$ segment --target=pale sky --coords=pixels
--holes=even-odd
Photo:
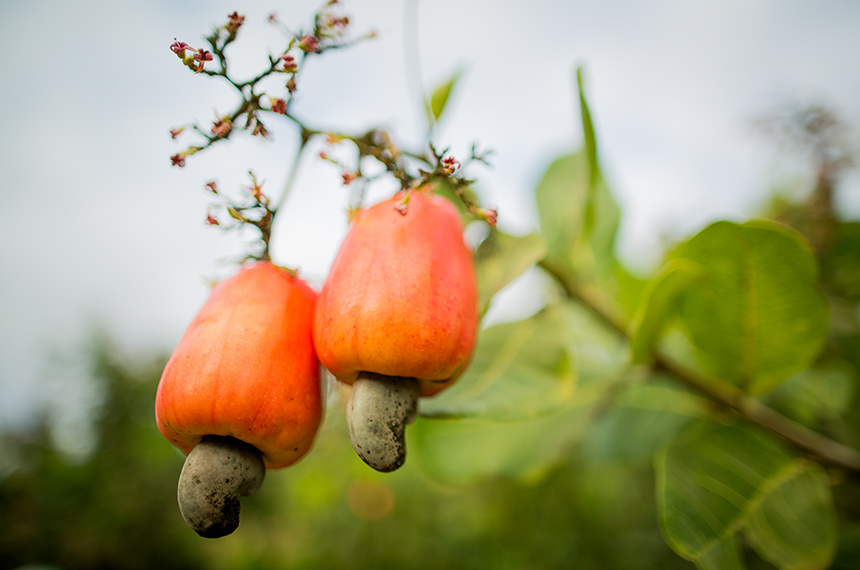
[[[856,129],[860,123],[860,7],[854,0],[775,0],[445,1],[418,2],[417,40],[400,0],[343,1],[356,32],[375,29],[379,37],[353,49],[329,53],[307,66],[294,111],[311,125],[351,132],[382,125],[410,147],[421,140],[423,117],[407,67],[415,63],[405,46],[417,46],[422,80],[427,91],[461,68],[464,72],[435,141],[462,156],[474,141],[495,151],[493,169],[475,168],[484,202],[500,207],[500,227],[515,234],[530,231],[537,223],[532,191],[550,160],[580,145],[573,69],[583,64],[606,171],[624,214],[618,249],[624,260],[642,271],[657,263],[662,236],[682,237],[719,218],[742,219],[753,214],[775,176],[773,152],[750,128],[750,119],[783,103],[825,103]],[[208,197],[201,189],[212,178],[226,188],[238,188],[252,168],[275,195],[284,183],[296,139],[289,125],[273,126],[274,143],[242,137],[189,160],[186,169],[172,168],[168,157],[183,148],[168,137],[169,128],[197,119],[203,125],[232,106],[231,92],[214,80],[188,72],[168,49],[175,36],[193,45],[235,9],[247,16],[245,30],[231,50],[235,71],[251,75],[283,47],[282,35],[264,21],[272,11],[295,28],[308,22],[319,1],[132,2],[35,0],[5,3],[0,36],[1,105],[5,113],[0,162],[5,219],[0,229],[0,425],[27,421],[37,403],[63,387],[64,373],[48,361],[53,353],[73,354],[99,325],[132,353],[169,352],[207,295],[206,277],[226,273],[222,260],[238,252],[237,239],[203,226]],[[275,232],[274,261],[296,268],[317,287],[322,281],[345,231],[346,194],[336,168],[308,153]],[[860,182],[855,174],[838,192],[848,216],[860,218]],[[521,294],[509,293],[497,318],[535,310]]]

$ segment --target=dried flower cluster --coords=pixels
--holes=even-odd
[[[189,157],[233,136],[238,131],[248,132],[253,136],[271,137],[263,119],[267,115],[284,117],[296,127],[300,135],[300,147],[294,168],[307,144],[313,137],[324,136],[329,147],[348,142],[356,149],[356,156],[350,167],[322,152],[321,157],[340,167],[342,181],[354,194],[352,210],[361,208],[367,184],[382,176],[393,176],[400,184],[405,196],[396,208],[406,214],[411,189],[444,182],[463,203],[471,215],[492,225],[497,221],[496,209],[479,207],[470,188],[474,182],[463,175],[466,164],[475,161],[487,164],[488,153],[478,153],[473,146],[471,156],[462,163],[446,151],[438,152],[431,144],[425,152],[409,152],[399,149],[386,130],[374,129],[360,135],[328,132],[308,126],[291,112],[302,70],[310,58],[374,37],[373,32],[350,40],[350,18],[339,13],[339,1],[330,0],[315,16],[309,29],[290,32],[273,13],[268,18],[268,22],[283,29],[286,36],[286,47],[276,56],[268,56],[268,65],[252,78],[242,81],[232,76],[225,50],[237,38],[246,18],[235,11],[206,38],[208,48],[194,48],[177,39],[169,47],[188,68],[199,74],[223,80],[233,87],[239,98],[238,104],[230,113],[218,113],[207,129],[195,123],[172,128],[170,134],[175,141],[190,130],[201,140],[170,157],[172,166],[184,167]],[[268,244],[272,222],[279,208],[262,191],[262,186],[252,174],[252,184],[241,200],[235,202],[228,199],[220,192],[215,181],[205,187],[222,201],[207,213],[206,224],[228,229],[250,225],[260,230],[260,251],[250,257],[258,259],[269,259]],[[285,76],[282,93],[268,93],[262,89],[262,80],[277,75]],[[372,157],[385,168],[381,173],[370,176],[362,172],[361,165],[364,157]],[[206,66],[210,62],[217,62],[217,69]]]

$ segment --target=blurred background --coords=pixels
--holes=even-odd
[[[234,105],[233,93],[215,80],[191,74],[168,49],[175,37],[195,46],[234,9],[248,16],[239,39],[228,51],[236,75],[251,76],[284,45],[282,33],[265,21],[271,12],[294,29],[309,22],[319,2],[62,2],[6,2],[0,37],[1,104],[7,110],[0,152],[5,219],[0,229],[0,527],[0,568],[43,564],[59,568],[412,567],[507,568],[690,568],[666,548],[656,526],[650,458],[642,453],[623,463],[600,456],[597,440],[539,473],[454,485],[435,480],[416,460],[388,477],[373,473],[354,456],[345,435],[338,388],[314,452],[289,471],[271,473],[262,492],[244,502],[242,527],[220,542],[198,539],[182,522],[173,498],[182,456],[157,434],[151,404],[162,365],[209,291],[206,279],[227,274],[242,245],[235,237],[205,227],[205,182],[215,179],[222,188],[239,189],[252,169],[274,195],[284,186],[297,141],[291,125],[268,122],[273,142],[241,137],[189,159],[185,169],[171,168],[169,158],[192,140],[171,141],[168,130],[195,120],[204,125]],[[802,109],[826,108],[842,128],[840,145],[856,158],[860,117],[860,5],[850,0],[723,2],[650,1],[410,2],[343,2],[355,34],[376,30],[376,39],[314,59],[304,72],[294,110],[309,126],[352,132],[383,126],[408,148],[420,146],[425,132],[420,97],[459,71],[461,75],[434,140],[464,157],[473,143],[493,150],[492,166],[472,169],[483,203],[499,207],[501,229],[524,234],[537,226],[533,189],[551,160],[581,144],[574,69],[582,64],[607,176],[623,211],[617,254],[632,272],[647,277],[668,245],[715,219],[743,219],[774,207],[774,199],[795,200],[814,186],[821,161],[762,123],[765,118],[803,116]],[[308,151],[274,234],[273,257],[320,286],[346,229],[347,194],[337,168]],[[539,276],[527,273],[500,296],[487,321],[497,322],[527,315],[540,307]],[[855,169],[840,166],[833,207],[843,221],[860,220],[860,177]],[[371,197],[392,190],[383,182]]]

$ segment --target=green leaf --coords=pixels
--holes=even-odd
[[[651,462],[655,453],[661,448],[694,418],[709,418],[712,405],[709,401],[677,387],[677,383],[657,376],[648,376],[647,383],[627,388],[607,411],[590,428],[583,447],[587,461],[605,461],[631,463],[636,462]]]
[[[587,154],[583,152],[563,156],[551,163],[538,185],[536,191],[541,231],[547,241],[548,253],[568,270],[575,272],[579,277],[595,281],[609,277],[616,264],[614,253],[614,241],[620,219],[620,210],[602,178],[598,181],[592,202],[595,213],[594,220],[589,232],[585,232],[585,213],[591,190],[591,185]]]
[[[452,184],[446,179],[442,179],[437,182],[434,188],[434,194],[443,196],[451,202],[457,209],[460,214],[461,220],[464,226],[474,222],[475,218],[469,213],[462,199],[457,195]],[[467,200],[478,203],[478,197],[474,190],[469,186],[464,186],[459,189],[462,194]]]
[[[767,396],[771,406],[792,418],[812,428],[833,427],[840,421],[840,417],[851,410],[858,385],[858,377],[856,369],[847,361],[836,358],[829,358],[818,363],[813,367],[802,371],[794,375]]]
[[[530,419],[503,422],[483,420],[459,421],[421,417],[407,430],[408,448],[421,467],[433,480],[460,485],[472,485],[491,478],[503,478],[529,482],[539,480],[554,466],[568,458],[572,447],[586,436],[603,401],[613,384],[596,382],[583,386],[578,386],[573,398],[567,401],[562,409]]]
[[[486,311],[492,297],[504,287],[541,259],[546,255],[546,243],[542,236],[535,232],[526,236],[512,236],[494,229],[478,248],[476,254],[476,265],[479,288],[479,304],[482,313]]]
[[[521,321],[492,326],[481,332],[473,360],[466,372],[455,384],[437,396],[421,401],[421,415],[440,418],[481,419],[510,421],[536,417],[561,408],[573,394],[576,378],[571,356],[565,316],[561,307],[549,307],[533,317]]]
[[[433,92],[430,99],[429,109],[433,119],[432,123],[438,122],[445,108],[450,96],[452,90],[460,77],[462,72],[458,69],[451,78],[451,79],[437,87]]]
[[[580,303],[567,301],[560,304],[565,321],[566,340],[576,372],[578,388],[577,399],[582,397],[582,386],[590,384],[611,385],[626,376],[629,371],[629,348],[626,339],[619,335]]]
[[[614,253],[614,242],[620,219],[620,211],[607,186],[599,164],[598,149],[591,111],[585,95],[583,73],[580,67],[577,71],[578,97],[583,129],[583,147],[579,152],[561,157],[551,164],[536,189],[541,229],[548,242],[548,252],[566,271],[570,271],[582,280],[599,282],[611,279],[617,263]]]
[[[668,262],[661,271],[647,286],[634,323],[631,338],[631,348],[634,362],[640,363],[648,361],[667,326],[677,315],[680,298],[694,282],[694,278],[702,273],[700,266],[685,259],[675,259]]]
[[[532,319],[551,321],[543,338],[553,349],[539,348],[529,357],[514,356],[519,362],[513,370],[538,369],[519,379],[530,384],[509,389],[511,378],[502,378],[476,400],[464,400],[466,390],[471,391],[479,368],[486,370],[489,363],[482,365],[481,345],[488,329],[483,333],[475,359],[469,371],[451,387],[438,395],[421,401],[421,414],[438,413],[458,420],[420,417],[407,431],[408,447],[424,470],[435,480],[459,484],[470,484],[496,477],[532,481],[542,476],[551,467],[567,457],[572,446],[583,438],[596,415],[592,412],[623,379],[627,364],[627,345],[585,309],[571,302],[551,307],[549,316],[542,313]],[[558,380],[570,374],[566,367],[572,365],[577,382],[575,390],[568,394],[570,378]],[[494,341],[498,359],[508,358],[500,339]],[[551,381],[552,370],[564,374]],[[557,326],[557,336],[547,334]],[[560,368],[554,369],[551,362],[557,362]],[[502,386],[500,393],[495,394],[497,386]],[[535,365],[542,360],[546,365]]]
[[[584,225],[585,235],[589,235],[592,229],[595,215],[595,204],[599,184],[602,179],[602,173],[599,166],[598,151],[595,132],[591,112],[585,95],[583,73],[582,67],[578,67],[576,71],[577,85],[584,140],[584,147],[588,165],[589,181],[584,219]]]
[[[834,556],[837,544],[837,527],[830,494],[828,476],[821,467],[816,465],[813,469],[806,470],[785,482],[766,497],[759,508],[751,516],[745,533],[754,548],[762,558],[783,569],[790,570],[802,570],[827,567]]]
[[[666,541],[678,554],[704,568],[716,567],[709,560],[724,557],[727,541],[740,532],[744,533],[760,556],[784,569],[825,568],[832,558],[836,547],[836,519],[826,473],[820,465],[794,456],[769,436],[748,427],[698,424],[658,456],[656,463],[660,526]]]
[[[775,222],[759,221],[738,224],[722,221],[711,225],[679,247],[676,257],[689,260],[702,267],[701,279],[684,295],[680,314],[703,366],[752,394],[761,394],[774,388],[795,372],[807,367],[818,353],[826,339],[828,315],[827,303],[817,281],[815,260],[811,248],[800,234]]]
[[[821,260],[824,279],[835,296],[844,297],[850,301],[856,302],[860,301],[860,258],[857,254],[860,249],[860,223],[840,221],[834,228],[833,242],[827,255],[822,256]]]
[[[433,480],[460,485],[472,485],[488,479],[498,477],[532,482],[543,476],[549,468],[565,459],[572,444],[585,433],[590,415],[583,409],[576,408],[529,420],[513,422],[453,421],[419,418],[407,430],[407,448],[421,467]]]
[[[632,319],[635,315],[640,306],[643,295],[650,281],[650,280],[636,275],[627,270],[622,264],[616,263],[613,269],[612,276],[612,282],[613,286],[611,292],[615,302],[620,310]]]
[[[587,206],[593,213],[591,221],[584,229],[587,239],[581,239],[574,253],[574,266],[582,277],[588,277],[589,273],[593,276],[591,280],[604,280],[613,276],[617,262],[615,254],[615,239],[620,222],[620,209],[604,179],[601,175],[591,190],[591,195]]]
[[[851,524],[843,524],[840,533],[838,550],[832,566],[831,565],[830,570],[856,570],[860,559],[860,524],[855,523]]]
[[[743,570],[747,567],[744,561],[741,559],[737,543],[737,539],[732,535],[722,540],[715,542],[696,562],[697,567],[703,570]]]
[[[536,194],[541,230],[547,241],[548,251],[551,255],[570,264],[569,258],[573,252],[573,245],[580,233],[584,210],[583,206],[587,190],[587,160],[581,153],[565,155],[553,161],[547,169],[536,189]]]

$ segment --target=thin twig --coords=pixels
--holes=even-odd
[[[285,202],[290,193],[296,179],[300,161],[307,144],[308,140],[303,135],[291,166],[289,174],[281,195],[273,211],[273,215],[276,215]]]

